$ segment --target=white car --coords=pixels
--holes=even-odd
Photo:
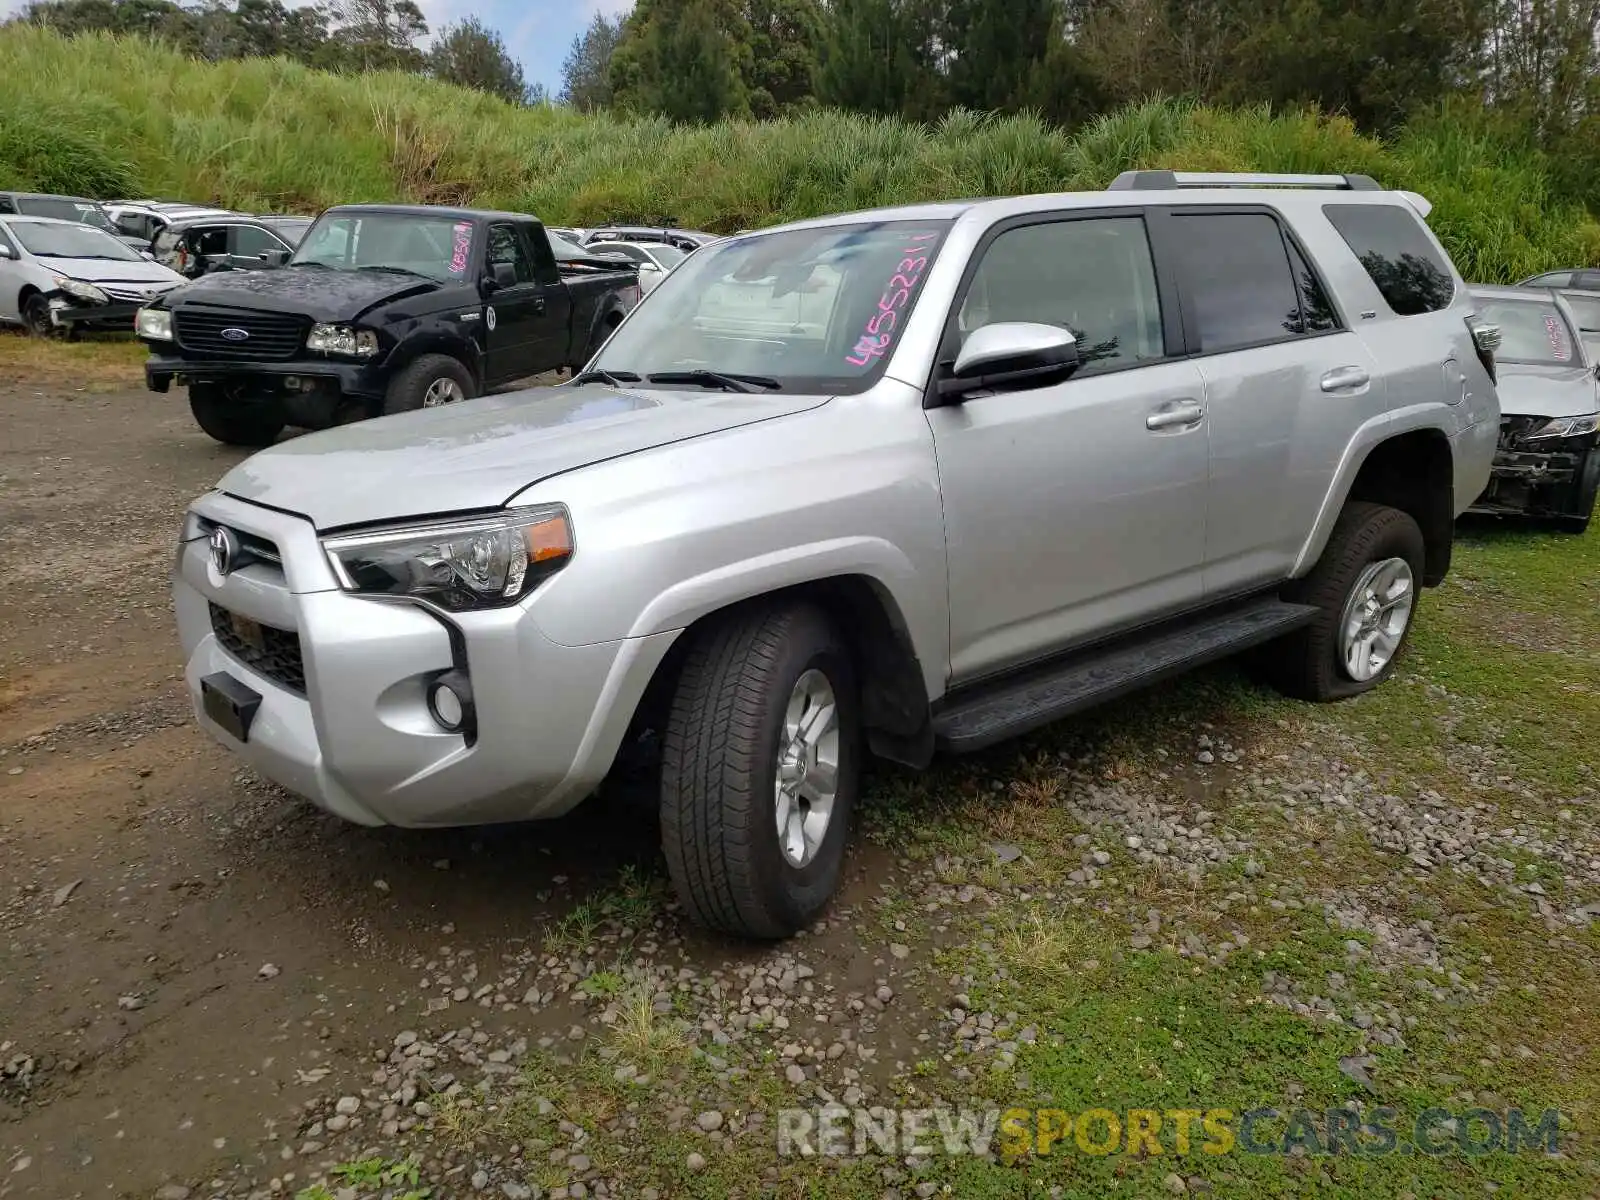
[[[0,324],[20,325],[39,337],[85,329],[133,331],[136,310],[186,282],[181,275],[141,255],[117,238],[87,224],[50,218],[0,215]]]
[[[647,294],[688,255],[676,246],[663,243],[637,242],[599,238],[587,243],[587,248],[592,252],[628,258],[638,265],[641,295]]]

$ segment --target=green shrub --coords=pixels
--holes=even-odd
[[[1004,118],[955,111],[933,127],[818,109],[778,121],[678,128],[663,120],[510,106],[487,95],[400,73],[334,76],[279,59],[205,64],[143,41],[98,35],[68,40],[46,30],[10,25],[0,30],[0,185],[104,195],[144,192],[254,209],[310,209],[359,200],[469,202],[533,212],[553,222],[666,221],[723,232],[837,211],[935,199],[1102,188],[1120,171],[1133,167],[1310,172],[1362,172],[1427,196],[1435,206],[1430,220],[1469,279],[1504,282],[1560,265],[1600,263],[1600,228],[1571,196],[1588,171],[1546,158],[1517,128],[1461,105],[1424,115],[1388,143],[1360,134],[1347,119],[1307,111],[1217,110],[1173,100],[1148,100],[1102,117],[1071,133],[1026,114]]]

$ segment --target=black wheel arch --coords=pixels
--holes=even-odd
[[[418,332],[404,339],[393,349],[383,363],[385,383],[391,380],[418,358],[428,354],[441,354],[460,361],[472,376],[477,391],[481,394],[485,386],[483,351],[472,338],[440,330]]]
[[[1451,563],[1455,520],[1453,452],[1448,438],[1441,430],[1429,428],[1400,433],[1379,443],[1368,452],[1343,502],[1361,501],[1393,507],[1411,516],[1422,532],[1425,548],[1423,586],[1436,587],[1445,579]]]

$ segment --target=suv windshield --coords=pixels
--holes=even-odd
[[[288,265],[315,264],[343,270],[386,269],[421,275],[442,282],[465,279],[470,265],[473,224],[467,220],[393,213],[334,214],[318,219],[300,243]]]
[[[613,336],[594,365],[597,369],[646,377],[663,372],[707,371],[761,376],[790,391],[842,393],[862,391],[878,378],[927,276],[950,222],[941,220],[860,223],[774,232],[701,248],[668,275]]]
[[[1575,351],[1573,332],[1558,308],[1548,301],[1495,299],[1480,301],[1483,319],[1498,326],[1501,332],[1501,346],[1494,352],[1497,360],[1537,365],[1560,366],[1581,365],[1581,360]]]
[[[140,261],[140,256],[119,240],[94,228],[70,224],[52,224],[28,221],[14,221],[9,224],[10,231],[26,250],[37,256],[64,258],[105,259],[120,261]]]
[[[18,197],[15,202],[19,213],[25,215],[47,217],[83,223],[108,232],[114,228],[108,217],[98,205],[89,201],[58,198]]]

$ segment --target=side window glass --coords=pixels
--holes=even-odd
[[[0,196],[0,213],[15,214],[17,210],[12,200],[8,197],[4,196]]]
[[[1340,328],[1339,318],[1318,277],[1298,248],[1289,240],[1288,249],[1292,272],[1299,288],[1301,307],[1299,321],[1289,322],[1290,332],[1312,334],[1327,332]]]
[[[1079,374],[1137,365],[1164,356],[1162,321],[1151,252],[1143,220],[1134,216],[1060,221],[1021,226],[1000,234],[985,251],[957,314],[958,345],[976,328],[1001,322],[1036,322],[1064,327],[1075,336],[1083,365]]]
[[[1414,210],[1400,204],[1325,204],[1324,214],[1347,243],[1391,309],[1396,315],[1416,315],[1443,309],[1450,304],[1455,290],[1450,271],[1425,233]]]
[[[227,228],[214,228],[197,231],[190,238],[196,252],[209,258],[227,255]]]
[[[1178,214],[1178,240],[1185,290],[1191,298],[1203,353],[1215,353],[1272,342],[1301,331],[1301,301],[1282,233],[1275,217],[1261,213]]]
[[[263,230],[249,226],[233,226],[231,229],[232,243],[231,253],[237,256],[256,258],[263,252],[269,250],[280,250],[284,247],[275,237]]]
[[[491,273],[504,263],[513,266],[516,283],[532,282],[534,275],[532,266],[514,227],[508,224],[497,224],[489,226],[488,237],[488,261]]]

